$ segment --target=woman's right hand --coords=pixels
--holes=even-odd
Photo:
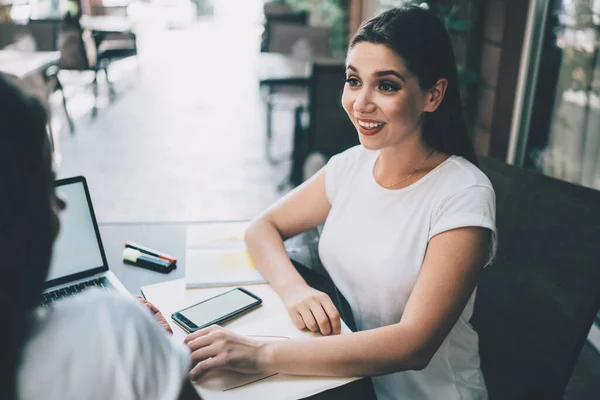
[[[319,291],[305,284],[299,284],[286,288],[283,292],[282,299],[294,324],[298,329],[302,329],[306,328],[314,332],[319,332],[323,335],[338,334],[341,332],[340,314],[330,298],[327,294]]]

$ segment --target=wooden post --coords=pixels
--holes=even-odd
[[[363,19],[363,11],[365,4],[364,0],[349,0],[349,8],[348,31],[348,41],[352,38],[358,29]]]

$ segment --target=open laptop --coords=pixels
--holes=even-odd
[[[85,177],[80,176],[55,181],[56,191],[64,197],[67,203],[67,208],[60,215],[61,225],[59,235],[54,244],[51,265],[46,280],[46,286],[43,296],[42,305],[47,306],[60,299],[75,294],[92,287],[111,289],[127,294],[128,292],[119,280],[109,269],[103,247],[87,184]]]

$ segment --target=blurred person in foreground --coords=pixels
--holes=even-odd
[[[48,309],[39,307],[50,263],[53,243],[60,229],[60,213],[67,205],[55,192],[46,113],[39,101],[25,94],[0,75],[0,253],[3,259],[0,263],[0,306],[3,311],[5,326],[0,354],[0,376],[3,399],[17,400],[154,399],[159,400],[199,398],[186,376],[189,369],[190,353],[184,345],[175,343],[165,330],[169,326],[162,315],[152,304],[97,289],[58,302]]]

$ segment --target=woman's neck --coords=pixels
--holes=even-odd
[[[412,174],[411,178],[414,176],[420,176],[432,169],[432,159],[435,154],[432,154],[433,149],[422,141],[419,136],[414,139],[410,138],[412,142],[405,141],[397,146],[384,148],[380,151],[374,173],[375,177],[379,184],[385,187],[405,178]]]

